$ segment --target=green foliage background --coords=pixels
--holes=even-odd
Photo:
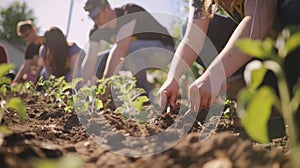
[[[29,8],[28,4],[26,2],[12,1],[8,6],[0,8],[0,38],[2,38],[20,44],[25,44],[25,41],[17,35],[16,30],[16,26],[19,21],[26,20],[31,20],[34,24],[36,21],[36,17],[34,16],[34,12],[33,10]],[[40,27],[36,27],[38,32],[39,28]]]

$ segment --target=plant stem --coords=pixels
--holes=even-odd
[[[279,73],[277,73],[278,84],[279,92],[281,100],[282,114],[285,122],[288,126],[288,130],[289,138],[291,142],[292,146],[291,148],[295,150],[296,150],[297,142],[297,135],[295,122],[293,118],[293,112],[290,103],[291,99],[290,96],[287,82],[285,76],[282,71]],[[299,163],[295,157],[297,157],[296,153],[297,152],[293,151],[291,157],[292,155],[293,165],[295,167],[300,167]]]

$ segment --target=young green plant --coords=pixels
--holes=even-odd
[[[9,112],[8,109],[10,108],[16,110],[16,112],[19,114],[20,122],[24,123],[23,122],[25,121],[26,109],[20,98],[16,97],[13,97],[8,100],[3,99],[5,98],[3,97],[7,95],[7,87],[8,88],[11,81],[6,78],[5,75],[8,72],[15,66],[11,64],[1,64],[0,67],[0,87],[1,85],[0,94],[1,99],[0,104],[0,123],[1,123],[4,112]],[[5,87],[6,89],[4,89]]]
[[[281,32],[276,41],[269,38],[263,41],[257,41],[246,39],[240,40],[236,45],[240,50],[249,55],[263,61],[255,62],[256,66],[255,70],[252,71],[250,83],[247,83],[247,87],[240,92],[238,98],[238,110],[240,114],[242,123],[248,133],[253,139],[263,143],[269,142],[268,136],[267,125],[268,120],[271,114],[273,105],[282,115],[286,124],[288,125],[288,131],[289,139],[292,144],[294,164],[295,167],[300,167],[299,157],[300,149],[299,143],[297,141],[298,137],[296,124],[294,118],[295,113],[299,107],[300,97],[299,81],[294,87],[293,94],[289,91],[286,75],[284,72],[284,61],[293,51],[300,47],[300,27],[288,27]],[[270,87],[266,86],[259,87],[266,74],[267,70],[273,71],[277,79],[278,84],[279,95],[276,95],[274,90]]]
[[[136,79],[134,78],[128,78],[119,76],[115,76],[111,78],[112,82],[112,89],[113,93],[118,96],[116,96],[117,100],[114,100],[121,102],[121,105],[116,109],[116,113],[118,113],[122,115],[126,118],[128,118],[136,120],[141,123],[147,122],[146,121],[148,115],[148,111],[146,111],[143,107],[144,103],[149,101],[148,96],[144,96],[145,92],[145,90],[141,88],[136,88]]]

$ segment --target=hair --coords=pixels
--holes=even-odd
[[[85,5],[84,8],[85,11],[90,11],[98,7],[102,8],[103,10],[106,6],[110,5],[108,1],[106,0],[88,0]]]
[[[17,27],[17,32],[18,36],[22,36],[22,34],[26,32],[28,30],[34,29],[33,28],[32,21],[30,20],[24,20],[26,21],[22,21],[18,22]]]
[[[215,11],[216,13],[220,6],[220,4],[225,0],[194,0],[193,6],[196,8],[195,15],[196,15],[200,12],[205,16],[210,16],[214,15]],[[230,5],[233,6],[236,0],[231,0]],[[214,10],[212,10],[212,6],[215,5],[214,8]]]
[[[69,68],[70,59],[69,54],[69,46],[65,36],[61,30],[57,27],[53,26],[49,30],[45,32],[44,36],[45,40],[44,47],[44,61],[47,67],[50,67],[52,71],[54,76],[59,77],[65,75]]]

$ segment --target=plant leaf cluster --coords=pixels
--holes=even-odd
[[[290,26],[292,27],[287,27],[281,31],[277,39],[274,40],[270,38],[263,40],[257,40],[243,39],[237,42],[236,45],[241,51],[257,59],[249,64],[253,69],[250,77],[250,81],[246,81],[247,87],[241,90],[238,97],[238,111],[240,114],[242,123],[249,135],[255,140],[262,143],[269,143],[267,123],[273,109],[275,109],[282,114],[285,122],[288,126],[288,132],[289,138],[296,149],[299,147],[299,142],[297,142],[298,137],[296,124],[293,118],[300,104],[300,80],[294,85],[292,94],[290,91],[284,69],[284,61],[291,53],[300,47],[300,26]],[[276,75],[279,94],[277,95],[271,86],[261,86],[263,80],[268,70],[271,71]],[[296,167],[300,167],[300,162],[296,159],[294,163]],[[299,152],[295,151],[294,158],[299,157]]]
[[[112,86],[111,84],[112,91],[116,98],[115,102],[116,102],[117,105],[119,101],[121,105],[116,109],[116,113],[118,113],[124,116],[124,117],[136,120],[141,123],[144,123],[146,120],[149,112],[144,109],[143,106],[144,103],[149,101],[148,97],[146,96],[145,95],[145,90],[141,88],[137,88],[136,85],[136,79],[134,78],[129,78],[118,76],[114,76],[112,79]]]

